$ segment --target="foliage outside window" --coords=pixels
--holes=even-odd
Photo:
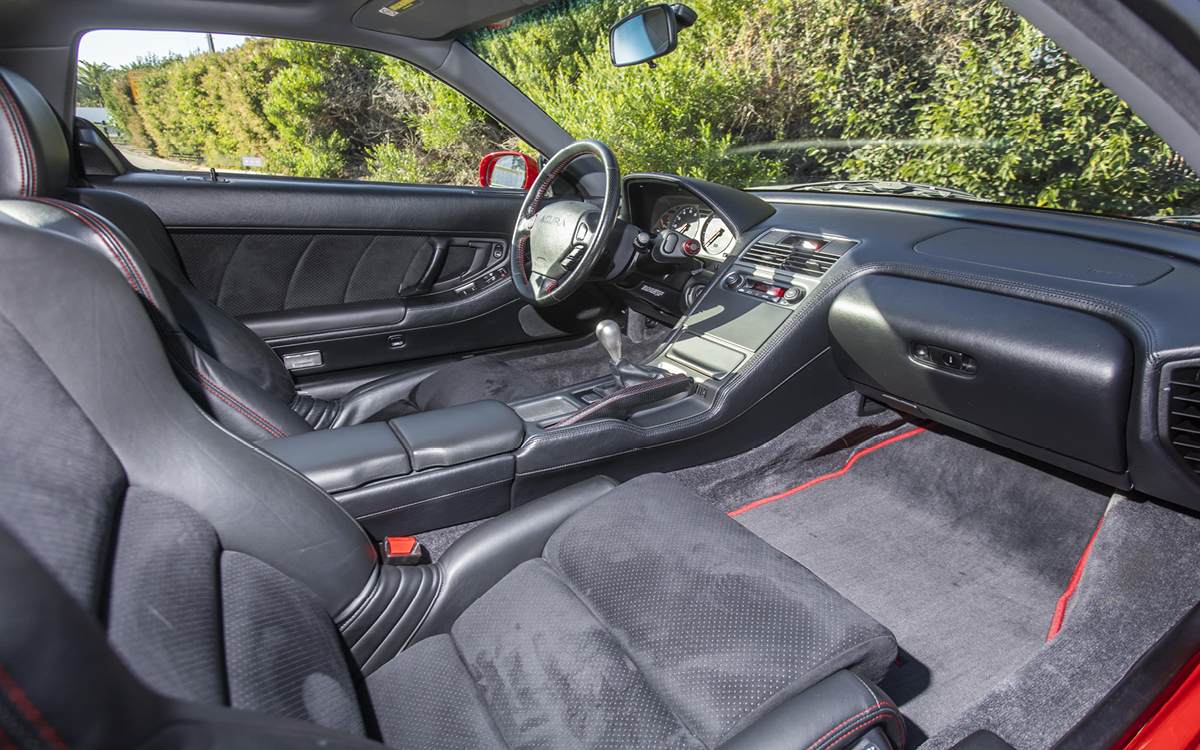
[[[574,136],[599,138],[614,147],[623,170],[678,173],[738,186],[842,180],[903,180],[951,187],[1006,203],[1132,215],[1200,213],[1200,183],[1189,167],[1113,94],[1039,32],[995,0],[691,0],[701,20],[681,34],[679,48],[656,67],[613,68],[607,59],[607,26],[644,3],[631,0],[558,0],[520,16],[504,29],[476,31],[461,40],[530,97]],[[290,41],[254,40],[232,50],[138,63],[138,102],[133,101],[128,71],[80,71],[81,89],[93,84],[131,144],[163,153],[192,154],[217,165],[242,153],[262,156],[265,170],[296,175],[471,184],[481,155],[522,144],[467,99],[421,72],[385,55]]]
[[[462,40],[576,136],[599,138],[614,147],[623,169],[674,172],[739,186],[841,180],[900,180],[952,187],[1000,202],[1129,215],[1198,213],[1200,185],[1194,172],[1108,89],[1033,27],[995,0],[694,0],[687,3],[700,14],[697,24],[681,33],[678,51],[657,61],[659,67],[614,68],[609,64],[605,31],[611,23],[645,3],[624,0],[562,0],[521,16],[505,30],[479,30]]]
[[[480,155],[499,149],[521,147],[520,142],[461,95],[422,72],[394,58],[362,50],[287,40],[254,39],[229,50],[166,58],[144,58],[123,69],[95,72],[95,66],[81,61],[77,102],[103,104],[128,146],[169,160],[227,169],[241,169],[243,155],[262,159],[261,171],[298,176],[462,184],[475,183]],[[96,88],[100,101],[83,97]]]

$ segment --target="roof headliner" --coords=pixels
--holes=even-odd
[[[417,40],[449,41],[471,30],[545,4],[548,0],[417,0],[406,7],[393,0],[309,0],[102,0],[54,0],[51,12],[44,0],[8,0],[0,12],[0,47],[55,47],[90,30],[104,28],[180,30],[310,39],[315,37],[342,36],[356,28]],[[379,12],[381,7],[398,5],[402,9],[394,16]]]

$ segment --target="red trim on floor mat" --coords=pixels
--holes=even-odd
[[[1060,631],[1065,617],[1066,608],[1080,581],[1095,540],[1099,533],[1104,521],[1103,517],[1093,533],[1076,566],[1067,588],[1057,602],[1054,616],[1046,639],[1047,643]]]
[[[760,506],[789,496],[827,480],[842,476],[848,472],[858,459],[883,447],[928,430],[928,426],[922,426],[880,442],[853,455],[839,471],[815,478],[799,486],[778,494],[752,502],[727,514],[732,517]]]

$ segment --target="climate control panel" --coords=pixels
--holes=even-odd
[[[765,301],[786,305],[793,305],[801,301],[807,292],[802,288],[795,286],[784,286],[763,280],[738,272],[731,272],[724,278],[723,285],[725,289],[761,299]]]

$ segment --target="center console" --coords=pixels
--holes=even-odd
[[[488,517],[508,510],[515,465],[513,455],[525,438],[525,423],[510,407],[495,401],[484,401],[397,418],[386,422],[369,423],[263,441],[260,446],[325,489],[375,537],[406,535]]]
[[[778,228],[765,231],[723,263],[711,283],[649,362],[631,363],[621,357],[619,331],[602,324],[599,336],[610,356],[612,375],[508,404],[485,401],[393,419],[265,441],[262,447],[327,490],[376,537],[413,534],[497,515],[530,500],[601,472],[622,480],[643,472],[672,470],[731,455],[740,446],[758,444],[850,389],[812,325],[825,326],[817,289],[823,275],[855,241]]]

